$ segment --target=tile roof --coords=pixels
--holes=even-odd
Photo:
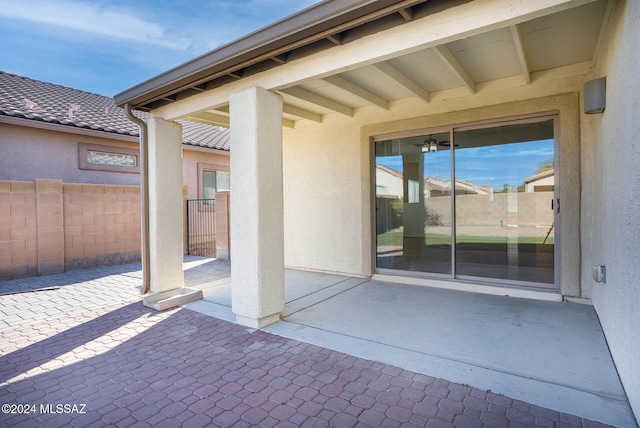
[[[7,116],[93,130],[101,132],[138,137],[139,133],[138,126],[129,121],[123,109],[116,107],[113,98],[63,86],[44,82],[0,71],[0,116]],[[229,129],[220,127],[187,121],[177,121],[183,125],[183,144],[194,146],[229,151]],[[135,115],[143,119],[150,116],[147,112],[134,111]]]

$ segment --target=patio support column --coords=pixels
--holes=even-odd
[[[147,120],[148,136],[148,179],[149,207],[148,218],[150,234],[149,245],[150,280],[150,294],[143,299],[144,305],[159,310],[167,309],[184,303],[202,298],[202,291],[184,288],[183,263],[183,195],[182,170],[182,128],[178,123],[152,117]]]
[[[230,135],[233,152],[231,158],[231,222],[230,233],[232,301],[232,308],[238,324],[254,328],[261,328],[278,320],[285,304],[284,287],[284,250],[282,152],[282,97],[259,87],[250,87],[230,95]]]

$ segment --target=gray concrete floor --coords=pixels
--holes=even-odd
[[[513,398],[620,427],[634,427],[636,423],[618,376],[593,307],[575,303],[557,303],[462,292],[294,270],[286,270],[286,306],[282,320],[266,328],[268,332],[361,357],[500,394]],[[187,308],[232,322],[236,319],[231,311],[231,285],[229,277],[211,282],[201,281],[194,285],[204,290],[205,300],[187,304]]]

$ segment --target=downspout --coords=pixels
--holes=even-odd
[[[140,132],[139,136],[140,142],[141,190],[141,216],[142,272],[142,281],[141,294],[143,295],[149,292],[150,288],[150,245],[149,241],[150,237],[148,216],[149,218],[148,167],[148,143],[147,126],[145,122],[134,115],[128,102],[124,107],[128,119],[136,124],[140,127]]]

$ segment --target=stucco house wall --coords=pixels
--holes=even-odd
[[[583,195],[582,244],[583,259],[582,282],[592,288],[591,295],[613,357],[635,414],[640,416],[640,341],[637,336],[640,329],[640,246],[640,124],[638,120],[640,84],[637,74],[640,67],[640,43],[637,20],[640,15],[640,1],[622,1],[616,3],[612,16],[612,24],[605,36],[603,54],[590,78],[606,77],[606,109],[602,115],[584,116],[582,132]],[[606,283],[595,283],[590,268],[595,265],[606,265]]]
[[[127,127],[131,125],[121,110],[101,110],[101,103],[114,104],[110,98],[1,72],[0,99],[0,279],[20,277],[102,265],[140,260],[141,239],[140,202],[140,167],[90,164],[87,150],[93,150],[139,156],[139,140]],[[229,169],[228,143],[225,147],[218,139],[225,136],[219,128],[184,122],[182,138],[178,149],[183,151],[184,198],[199,198],[200,165],[213,165],[218,169]],[[68,101],[69,97],[81,97],[85,116],[92,120],[92,125],[61,124],[66,118],[56,108]],[[40,102],[35,119],[25,110],[22,97],[28,97]],[[220,244],[228,255],[228,230],[224,230]],[[225,208],[218,214],[219,222],[228,221],[228,212]],[[57,100],[57,103],[41,103],[41,97]],[[184,222],[184,240],[186,244],[187,228]],[[45,217],[45,213],[53,213],[55,218]],[[209,135],[202,134],[209,129],[213,132]],[[91,117],[95,109],[100,113]]]
[[[60,179],[64,182],[75,183],[134,185],[140,185],[139,173],[122,173],[107,171],[84,170],[79,168],[78,143],[86,143],[138,150],[138,143],[85,135],[81,135],[47,129],[41,129],[4,123],[0,123],[0,159],[2,159],[0,171],[0,180],[32,180],[36,178]],[[24,119],[25,125],[30,124]]]
[[[229,152],[213,151],[209,149],[191,148],[183,148],[182,157],[182,164],[183,184],[188,187],[187,199],[196,199],[200,198],[199,191],[199,182],[200,180],[198,168],[199,164],[212,168],[224,170],[229,170]]]
[[[285,264],[292,267],[343,273],[359,276],[370,276],[374,271],[372,244],[373,227],[372,199],[374,171],[372,166],[371,137],[396,132],[545,113],[560,112],[561,164],[560,183],[563,201],[562,232],[562,291],[564,295],[580,297],[586,292],[580,287],[580,246],[579,223],[575,220],[580,218],[580,94],[586,75],[575,75],[541,83],[485,93],[480,91],[472,98],[449,99],[427,104],[414,99],[404,99],[394,102],[393,109],[386,111],[373,107],[364,107],[356,111],[353,118],[345,119],[337,115],[328,115],[322,124],[283,130],[285,228]]]

